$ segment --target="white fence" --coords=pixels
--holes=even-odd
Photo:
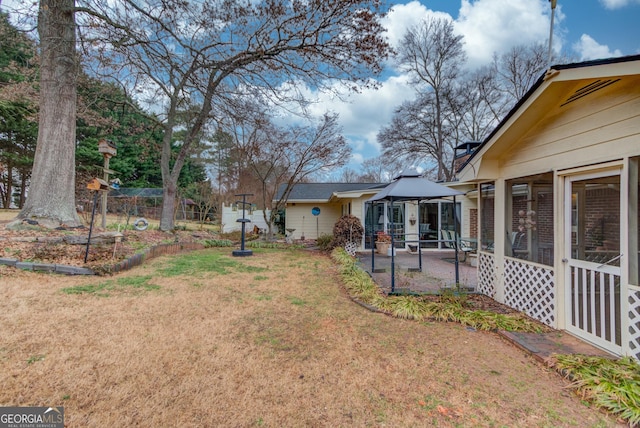
[[[223,233],[227,233],[235,231],[240,231],[242,223],[236,220],[243,218],[243,209],[238,209],[234,203],[229,206],[223,204],[222,208],[221,231]],[[263,210],[256,210],[244,209],[244,218],[245,218],[251,221],[246,224],[246,231],[252,231],[255,225],[262,230],[267,230],[268,228],[264,218]],[[267,209],[267,219],[270,213]]]

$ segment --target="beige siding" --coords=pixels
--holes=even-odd
[[[327,204],[313,203],[309,204],[303,203],[296,203],[294,204],[287,204],[286,211],[286,229],[296,229],[293,233],[293,239],[300,239],[304,231],[304,239],[317,239],[318,235],[328,234],[332,234],[334,224],[341,217],[341,204]],[[312,213],[312,208],[317,206],[321,209],[320,215],[316,217]]]
[[[640,146],[640,87],[635,84],[620,87],[621,92],[612,93],[594,94],[561,107],[527,132],[519,142],[500,155],[500,161],[503,177],[514,177],[553,170],[558,170],[619,159],[625,156],[637,153]]]
[[[371,196],[367,194],[367,197],[360,198],[351,200],[351,214],[359,218],[364,227],[364,219],[365,211],[364,202]]]

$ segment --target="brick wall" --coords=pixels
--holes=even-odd
[[[585,220],[585,247],[588,249],[600,247],[607,244],[610,248],[606,249],[619,249],[620,243],[620,238],[619,234],[620,226],[620,192],[615,189],[602,188],[585,192],[585,201],[586,205]]]
[[[476,208],[471,208],[469,211],[469,223],[470,237],[476,237],[478,233],[478,209]]]

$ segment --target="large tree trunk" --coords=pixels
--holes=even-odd
[[[76,88],[77,66],[75,46],[76,42],[74,8],[74,0],[40,0],[38,29],[40,37],[41,59],[39,130],[30,188],[24,208],[12,223],[13,227],[19,225],[23,219],[36,220],[40,225],[51,228],[62,226],[71,227],[82,226],[81,221],[76,212],[75,199]]]
[[[171,119],[165,126],[164,132],[160,166],[161,168],[163,187],[163,195],[162,208],[159,229],[166,232],[174,230],[175,220],[175,215],[177,187],[178,176],[174,176],[173,172],[175,171],[176,165],[174,162],[174,171],[171,170],[170,162],[171,160],[171,145],[173,126]],[[175,108],[171,108],[173,113]]]
[[[175,223],[176,198],[177,190],[177,184],[170,179],[170,183],[164,182],[163,185],[163,197],[162,210],[159,230],[166,231],[170,231],[174,229]]]

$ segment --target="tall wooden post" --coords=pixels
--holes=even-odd
[[[104,181],[108,183],[109,181],[109,175],[111,171],[109,169],[109,162],[111,157],[116,156],[117,152],[116,148],[116,144],[110,140],[101,139],[98,144],[99,152],[103,154],[104,158]],[[101,227],[106,228],[107,199],[108,193],[109,192],[105,191],[102,195],[102,201],[101,205],[102,219]]]

